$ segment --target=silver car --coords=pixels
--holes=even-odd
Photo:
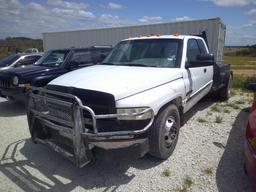
[[[12,68],[24,66],[33,64],[39,59],[40,59],[43,53],[34,53],[30,54],[24,53],[20,53],[18,54],[13,54],[6,57],[1,60],[0,61],[0,71]]]

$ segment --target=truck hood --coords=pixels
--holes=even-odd
[[[182,72],[180,69],[172,68],[164,68],[142,67],[118,66],[96,65],[71,72],[61,76],[55,79],[48,84],[52,85],[56,85],[69,87],[73,87],[82,89],[86,89],[109,93],[113,95],[117,101],[118,100],[125,98],[144,91],[169,82],[182,77]]]
[[[5,76],[17,76],[21,79],[28,82],[32,79],[39,76],[44,76],[52,74],[59,73],[60,70],[64,70],[57,67],[50,67],[35,65],[28,65],[30,66],[22,67],[12,68],[5,70],[1,71],[1,75],[2,74]]]

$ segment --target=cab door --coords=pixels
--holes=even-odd
[[[190,100],[194,100],[198,101],[199,100],[208,93],[211,88],[213,75],[213,65],[206,66],[202,66],[198,65],[197,56],[203,54],[208,54],[208,50],[203,40],[199,39],[192,38],[187,41],[187,58],[186,65],[188,64],[189,67],[186,67],[187,72],[190,83],[189,87],[189,91],[187,93],[187,99]]]

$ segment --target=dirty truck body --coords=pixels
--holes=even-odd
[[[207,94],[211,93],[222,99],[229,99],[232,76],[229,65],[215,63],[214,58],[209,52],[206,42],[202,37],[185,35],[165,35],[163,36],[148,36],[123,40],[115,47],[102,64],[74,71],[59,77],[48,84],[46,88],[32,88],[29,94],[28,103],[28,120],[30,131],[33,141],[49,145],[56,151],[62,154],[80,167],[84,166],[96,156],[108,159],[112,154],[120,159],[129,157],[136,158],[141,157],[147,153],[161,159],[167,159],[172,153],[177,143],[182,116]]]

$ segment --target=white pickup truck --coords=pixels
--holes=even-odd
[[[149,36],[125,39],[118,43],[102,64],[77,70],[59,77],[48,84],[46,88],[32,88],[29,94],[28,103],[28,119],[29,127],[33,141],[50,145],[54,149],[67,157],[80,167],[88,163],[95,155],[108,158],[109,155],[117,155],[118,159],[129,157],[141,157],[148,152],[152,155],[161,159],[167,159],[173,152],[178,139],[181,120],[184,114],[189,110],[201,99],[209,93],[223,99],[229,99],[232,79],[232,73],[228,64],[215,64],[213,55],[209,54],[207,45],[201,36],[178,35]]]

